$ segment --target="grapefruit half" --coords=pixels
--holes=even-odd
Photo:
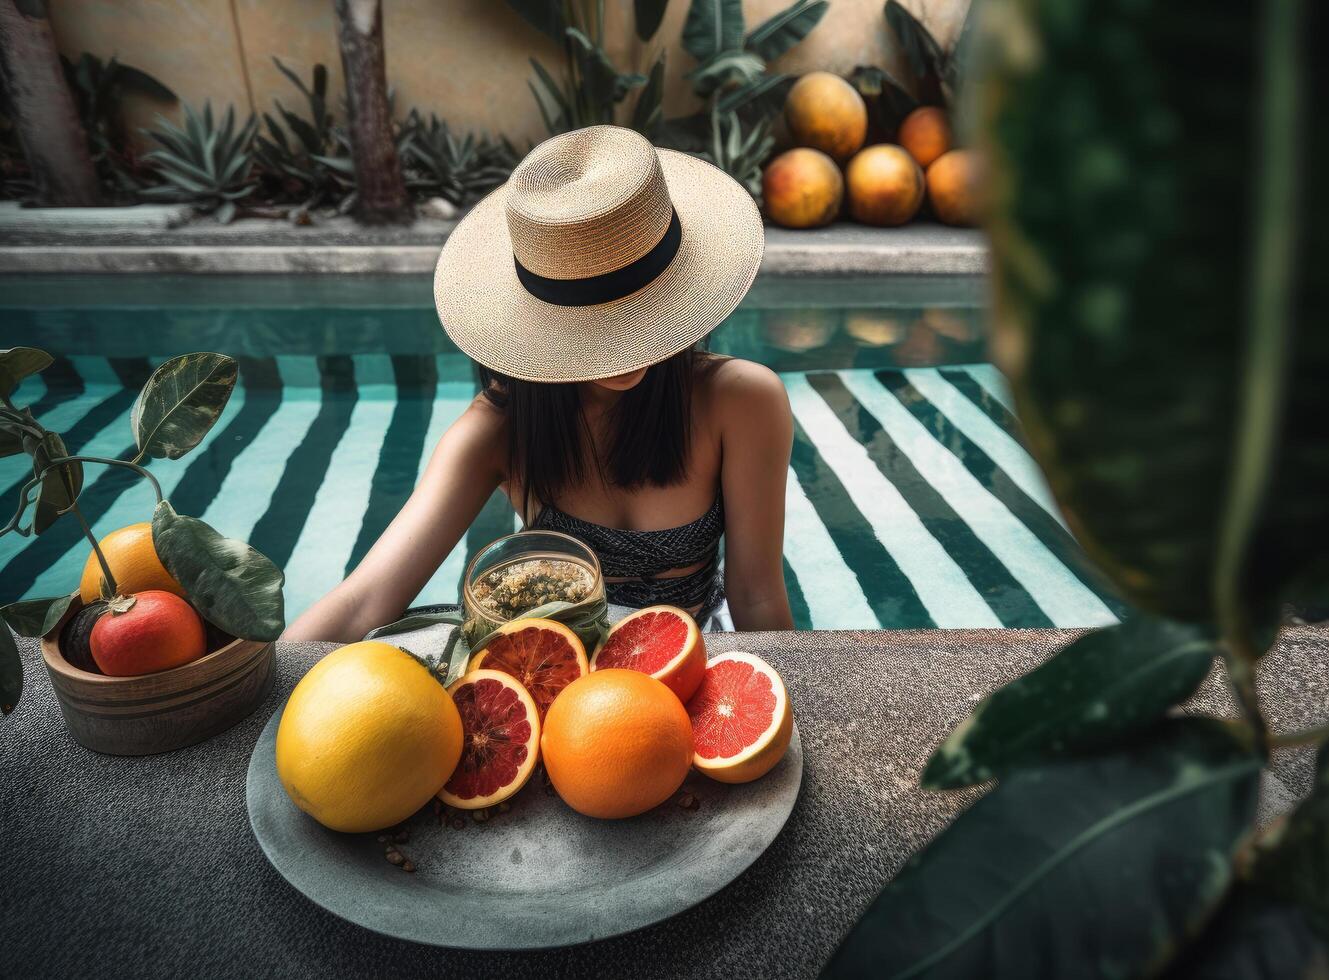
[[[775,766],[787,750],[792,735],[793,714],[783,682],[775,670],[754,654],[738,651],[723,654],[710,661],[698,690],[686,704],[693,728],[694,768],[721,783],[743,783],[757,779]]]
[[[463,743],[460,761],[438,796],[446,804],[464,810],[482,809],[503,802],[520,790],[534,771],[538,758],[540,724],[537,706],[528,691],[515,677],[501,671],[482,669],[467,673],[448,688],[462,720]]]
[[[526,619],[507,622],[492,633],[485,648],[471,659],[469,668],[496,670],[509,674],[521,682],[535,701],[541,721],[557,695],[570,683],[589,672],[589,665],[585,649],[576,633],[562,623],[546,619]]]
[[[591,660],[591,670],[628,669],[647,674],[661,681],[685,704],[701,684],[706,668],[706,649],[696,622],[686,611],[675,607],[662,605],[639,609],[615,624]]]

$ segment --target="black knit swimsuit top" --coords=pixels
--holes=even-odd
[[[719,569],[719,545],[724,529],[723,499],[719,494],[710,508],[698,520],[670,529],[641,531],[616,529],[578,519],[551,506],[544,506],[531,527],[566,533],[581,540],[596,552],[605,579],[624,578],[619,582],[605,581],[608,602],[636,608],[663,603],[689,609],[700,608],[699,621],[716,609],[725,597]],[[682,576],[660,577],[662,573],[700,563],[701,567]]]

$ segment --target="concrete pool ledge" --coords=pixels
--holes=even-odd
[[[346,218],[324,219],[313,227],[296,227],[280,221],[247,218],[225,226],[197,221],[174,227],[163,227],[163,217],[129,223],[84,220],[78,215],[53,216],[49,221],[33,222],[29,213],[0,207],[0,273],[317,274],[418,274],[432,272],[439,250],[456,222],[422,219],[405,228],[361,228]],[[780,276],[984,275],[988,267],[988,247],[981,231],[923,223],[885,230],[844,223],[805,232],[769,227],[761,273]]]

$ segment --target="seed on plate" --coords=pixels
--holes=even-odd
[[[401,866],[401,870],[405,872],[412,873],[415,871],[415,865],[409,860],[405,860]]]
[[[400,866],[404,863],[405,859],[401,852],[394,849],[388,851],[386,855],[388,862],[396,866]]]
[[[480,823],[487,821],[489,818],[489,813],[487,809],[480,809],[472,812],[472,817],[475,822]]]
[[[377,836],[377,842],[382,843],[387,843],[389,840],[388,836],[381,834]]]
[[[405,827],[393,834],[392,839],[395,843],[406,843],[409,839],[409,832]]]
[[[497,810],[501,813],[507,813],[510,809],[510,804],[506,801],[498,804]]]
[[[465,825],[465,821],[462,818],[458,817],[453,819],[452,824],[453,828],[459,830],[464,829]]]

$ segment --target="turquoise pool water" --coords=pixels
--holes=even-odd
[[[875,280],[759,280],[744,304],[713,336],[712,349],[767,363],[784,377],[796,420],[796,443],[788,477],[785,570],[801,628],[1092,626],[1113,622],[1120,607],[1067,531],[1021,438],[1005,382],[985,360],[982,286],[973,280],[931,277]],[[128,455],[132,444],[128,418],[135,394],[156,363],[179,352],[208,349],[231,353],[240,361],[240,383],[224,415],[201,446],[185,459],[151,464],[177,511],[201,516],[228,535],[247,539],[285,568],[288,615],[294,617],[353,568],[408,495],[438,438],[474,395],[471,367],[437,326],[426,279],[301,277],[196,278],[83,276],[0,279],[0,346],[32,345],[58,356],[43,377],[26,381],[17,395],[74,450],[93,455]],[[62,521],[40,538],[0,537],[0,601],[69,591],[76,583],[88,550],[74,521]],[[149,517],[152,492],[121,472],[90,466],[82,505],[98,534]],[[496,495],[421,593],[420,602],[454,601],[467,557],[518,524],[507,502]],[[25,476],[23,457],[0,460],[0,506],[10,507]]]

